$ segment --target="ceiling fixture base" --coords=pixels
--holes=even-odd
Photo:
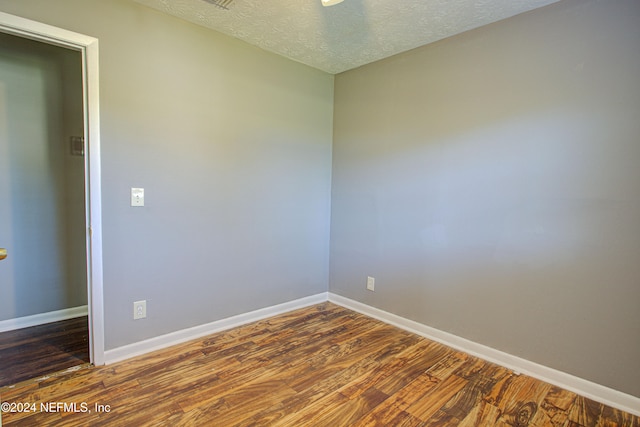
[[[235,0],[204,0],[204,1],[217,7],[223,9],[228,10],[230,5]]]
[[[334,5],[342,2],[344,0],[322,0],[322,5],[325,6],[325,7]]]

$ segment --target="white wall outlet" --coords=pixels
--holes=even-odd
[[[375,278],[370,276],[368,276],[367,279],[367,284],[366,286],[367,290],[372,291],[374,291],[375,285]]]
[[[141,207],[144,206],[144,188],[131,188],[131,206],[137,207]]]
[[[137,301],[133,303],[134,307],[133,318],[135,320],[139,319],[146,318],[146,300],[141,300],[143,301]]]

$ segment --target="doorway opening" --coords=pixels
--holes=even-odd
[[[0,372],[0,386],[45,374],[83,363],[104,364],[100,172],[98,96],[97,39],[6,14],[0,12],[0,247],[6,249],[6,258],[0,262],[0,354],[10,374]],[[33,356],[35,365],[27,361]]]

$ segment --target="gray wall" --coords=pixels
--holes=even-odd
[[[330,274],[330,291],[431,326],[640,397],[640,166],[640,1],[568,0],[336,76]],[[376,276],[376,293],[365,291],[366,275]]]
[[[1,10],[100,38],[105,292],[107,349],[322,291],[331,291],[526,358],[639,396],[639,282],[640,218],[639,123],[638,3],[634,1],[567,1],[337,76],[333,105],[333,77],[125,0],[0,0]],[[334,135],[330,280],[327,267],[332,128]],[[130,208],[128,192],[131,186],[146,187],[146,208]],[[148,320],[131,321],[132,300],[148,299]],[[366,275],[376,276],[376,293],[365,291]]]
[[[0,0],[0,10],[99,38],[103,206],[104,274],[106,350],[137,341],[317,293],[327,291],[333,88],[332,76],[126,0]],[[130,187],[145,187],[146,207],[130,208]],[[133,301],[147,299],[147,319],[132,321]]]
[[[75,133],[81,135],[83,126],[82,107],[81,53],[4,34],[0,34],[0,154],[0,197],[3,206],[0,210],[0,246],[8,248],[9,256],[0,265],[0,321],[58,310],[87,305],[85,230],[83,194],[84,190],[84,169],[83,158],[70,156],[68,137]]]

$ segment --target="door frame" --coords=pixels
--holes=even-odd
[[[104,365],[104,321],[102,243],[100,144],[98,49],[98,39],[13,15],[0,12],[0,32],[18,36],[79,51],[82,55],[83,105],[85,149],[85,199],[87,263],[88,310],[89,320],[89,350],[91,363],[95,365]]]

